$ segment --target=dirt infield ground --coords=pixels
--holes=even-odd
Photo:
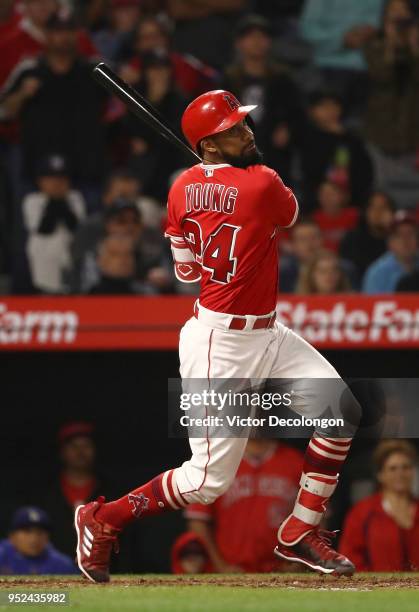
[[[358,574],[350,578],[304,574],[273,574],[225,575],[180,576],[155,575],[121,576],[114,576],[111,583],[100,585],[100,588],[121,587],[196,587],[202,586],[225,587],[269,588],[308,589],[340,591],[361,591],[381,589],[419,589],[419,574]],[[1,577],[0,582],[0,589],[9,588],[34,588],[38,590],[44,588],[59,590],[92,586],[89,581],[79,577],[65,579],[61,577],[57,578],[13,577]],[[419,609],[419,593],[418,595],[418,611]]]

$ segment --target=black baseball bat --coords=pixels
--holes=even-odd
[[[195,161],[202,161],[199,155],[180,138],[175,133],[157,109],[132,87],[125,82],[106,64],[102,62],[93,68],[93,74],[98,83],[102,86],[110,93],[119,98],[130,110],[134,114],[171,143],[179,148],[183,152],[193,157]]]

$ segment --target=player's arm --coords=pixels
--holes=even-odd
[[[171,242],[171,249],[174,262],[174,269],[176,278],[180,281],[186,283],[194,283],[201,280],[201,266],[195,261],[194,256],[190,250],[183,237],[170,236],[166,231],[165,236],[170,238]]]
[[[286,187],[276,172],[271,171],[270,179],[265,194],[265,200],[268,207],[268,212],[275,225],[285,229],[293,226],[297,220],[299,209],[297,200],[294,194],[290,188]]]
[[[174,270],[177,280],[186,283],[194,283],[201,280],[201,267],[195,260],[194,256],[187,244],[185,239],[179,222],[176,218],[174,208],[169,195],[168,206],[168,215],[165,233],[165,237],[169,238],[171,242],[171,248],[174,264]]]
[[[233,573],[243,571],[239,567],[228,564],[221,555],[218,549],[215,539],[213,524],[209,517],[202,518],[204,519],[196,518],[188,520],[188,530],[197,534],[204,540],[208,553],[208,554],[216,572],[223,573]]]

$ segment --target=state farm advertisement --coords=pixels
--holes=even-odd
[[[177,350],[180,327],[192,315],[194,298],[172,296],[162,297],[0,297],[0,350],[155,350]],[[332,349],[369,348],[419,348],[419,294],[410,294],[363,296],[351,294],[334,296],[280,296],[277,307],[278,320],[291,328],[318,348]]]

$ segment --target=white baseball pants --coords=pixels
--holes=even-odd
[[[217,379],[320,378],[340,378],[331,364],[317,351],[303,339],[278,322],[270,329],[236,331],[227,329],[233,316],[214,312],[199,306],[198,317],[189,319],[181,330],[179,349],[181,379],[208,379],[209,387],[217,389]],[[230,487],[242,458],[248,438],[189,438],[192,455],[191,459],[175,470],[176,483],[186,502],[212,503]],[[252,327],[255,317],[248,317],[248,327]],[[304,413],[312,417],[307,406]],[[297,412],[303,413],[304,408]]]

